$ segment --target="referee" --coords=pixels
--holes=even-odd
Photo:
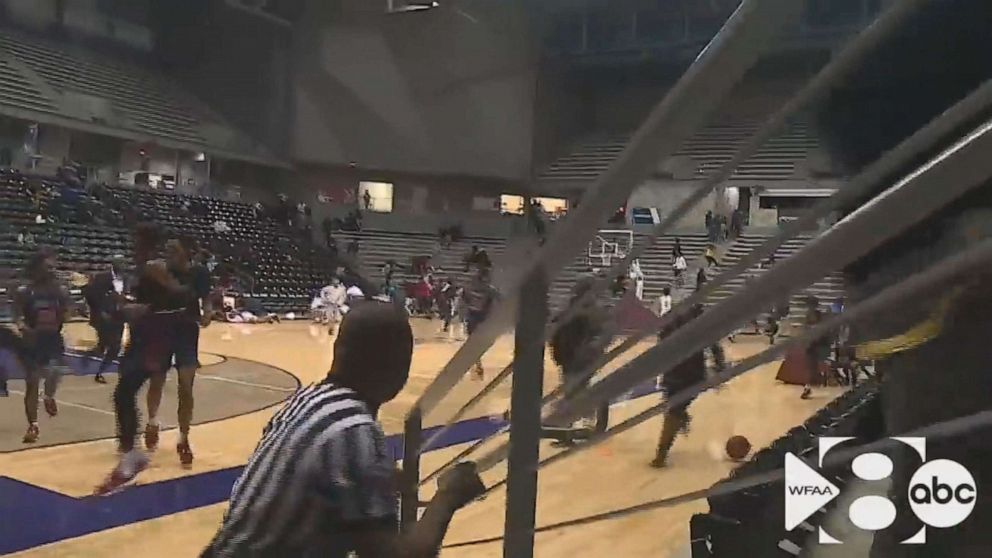
[[[229,508],[219,531],[203,554],[202,558],[311,557],[345,558],[352,551],[363,557],[435,557],[454,512],[483,493],[484,488],[472,464],[462,464],[440,481],[439,489],[419,522],[402,534],[397,533],[395,465],[386,449],[383,432],[374,418],[380,405],[394,398],[407,382],[414,338],[406,317],[392,305],[362,301],[345,316],[336,340],[332,368],[324,381],[299,390],[269,422],[251,459],[233,488]]]

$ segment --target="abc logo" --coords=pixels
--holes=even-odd
[[[938,528],[952,527],[962,522],[972,513],[977,497],[977,488],[974,478],[968,470],[957,462],[944,459],[939,459],[924,463],[914,474],[909,484],[908,495],[911,507],[915,515],[927,525]]]

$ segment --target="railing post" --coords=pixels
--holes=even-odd
[[[420,454],[420,446],[422,442],[422,417],[419,409],[415,409],[408,416],[405,422],[404,431],[403,464],[401,478],[401,497],[400,516],[401,526],[404,531],[418,520],[419,504]]]
[[[504,558],[533,558],[538,473],[539,447],[541,436],[541,404],[543,392],[544,360],[544,332],[548,316],[548,282],[543,267],[539,266],[523,287],[519,301],[518,319],[515,334],[514,372],[512,378],[510,440],[503,554]]]

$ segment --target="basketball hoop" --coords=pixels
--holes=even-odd
[[[606,268],[611,267],[614,259],[623,259],[633,246],[633,232],[628,230],[601,230],[589,244],[587,254],[587,261],[591,267]]]

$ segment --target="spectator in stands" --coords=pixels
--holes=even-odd
[[[341,225],[341,229],[347,231],[357,232],[361,230],[362,226],[361,222],[362,218],[360,211],[356,209],[348,213]]]
[[[214,232],[219,233],[228,233],[232,231],[228,224],[224,220],[218,219],[213,222],[213,226]]]
[[[729,234],[729,230],[727,216],[722,213],[716,217],[718,237],[720,242],[725,242],[728,238]]]
[[[761,268],[771,268],[776,262],[776,257],[775,253],[771,253],[761,264]]]
[[[657,313],[659,316],[663,316],[670,312],[673,305],[673,301],[670,287],[664,287],[661,295],[659,296]]]
[[[705,284],[708,280],[704,267],[700,267],[697,272],[696,279],[696,291],[701,290]]]
[[[535,197],[528,205],[526,209],[526,215],[529,225],[534,233],[541,239],[544,239],[546,231],[546,225],[544,219],[544,212],[543,207]]]
[[[353,239],[349,241],[349,242],[346,248],[346,254],[350,257],[357,257],[360,251],[360,247],[358,239]]]
[[[705,229],[709,232],[713,230],[714,219],[712,210],[707,210],[704,217],[704,221]],[[713,241],[716,240],[712,238],[709,240]]]
[[[484,269],[488,270],[492,267],[492,263],[485,249],[480,249],[477,245],[473,245],[470,251],[463,260],[465,264],[464,271],[468,272],[473,265],[480,270]]]
[[[680,253],[675,259],[673,263],[673,272],[677,287],[684,285],[684,278],[683,276],[687,269],[688,265],[685,256]]]
[[[217,268],[218,264],[217,259],[215,255],[206,250],[201,250],[198,257],[198,262],[205,267],[212,273]]]
[[[707,262],[707,267],[712,267],[720,265],[717,257],[715,245],[711,243],[707,245],[704,253],[704,257]]]
[[[333,228],[333,222],[330,217],[325,216],[321,223],[321,228],[324,235],[326,245],[330,246],[332,238]]]
[[[680,237],[676,237],[672,250],[672,258],[673,262],[678,257],[684,255],[681,243]]]
[[[370,192],[366,190],[363,195],[364,209],[367,211],[371,209],[371,205],[372,199]]]
[[[382,269],[384,283],[388,285],[391,284],[393,275],[397,267],[395,260],[389,259],[383,264]]]
[[[731,215],[730,232],[731,238],[735,239],[739,237],[742,231],[743,223],[743,212],[738,208],[733,211]]]
[[[387,282],[382,285],[381,292],[382,295],[387,301],[392,302],[397,301],[397,296],[399,296],[399,292],[397,286],[391,282]]]

